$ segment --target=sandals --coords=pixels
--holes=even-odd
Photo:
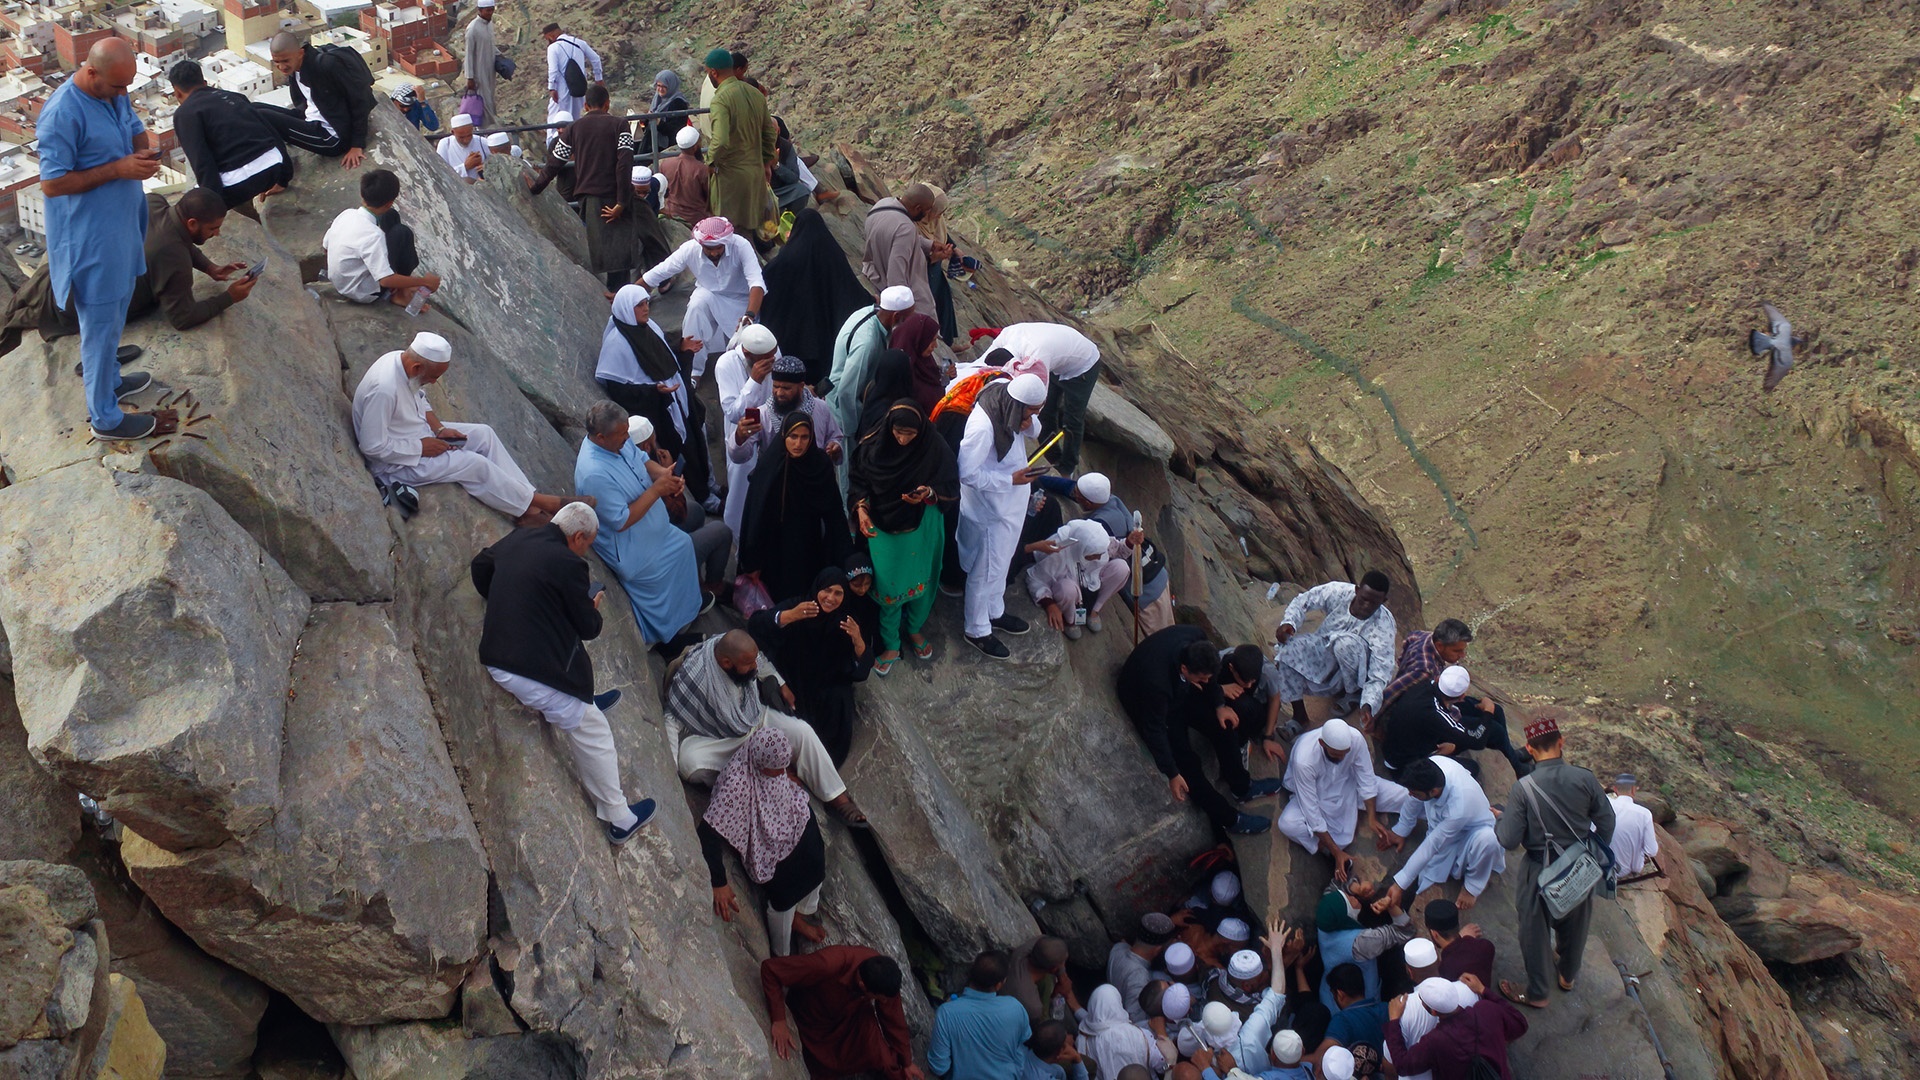
[[[1562,992],[1569,993],[1573,992],[1576,985],[1563,977],[1558,977],[1558,985]]]
[[[872,670],[875,675],[882,677],[888,676],[894,666],[901,658],[897,655],[891,658],[875,660]]]
[[[1499,983],[1498,990],[1505,999],[1514,1004],[1543,1010],[1548,1004],[1544,1001],[1531,999],[1521,990],[1516,989],[1512,981],[1502,979]]]
[[[848,826],[855,829],[869,829],[870,825],[867,818],[852,801],[850,794],[844,792],[826,805],[827,809],[831,810]]]
[[[933,656],[933,645],[923,637],[916,642],[909,639],[914,657],[920,660],[930,660]]]

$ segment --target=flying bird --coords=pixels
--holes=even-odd
[[[1793,349],[1805,346],[1805,338],[1794,335],[1791,323],[1770,303],[1762,302],[1760,306],[1768,321],[1768,331],[1753,330],[1750,334],[1750,348],[1755,356],[1769,354],[1769,363],[1763,383],[1763,390],[1770,391],[1775,388],[1794,366]]]

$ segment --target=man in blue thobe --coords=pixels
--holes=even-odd
[[[1005,1080],[1019,1075],[1025,1042],[1032,1036],[1026,1007],[1016,998],[999,993],[1009,973],[1006,954],[991,951],[980,954],[970,966],[966,988],[936,1009],[934,1025],[927,1052],[927,1063],[932,1074],[944,1080]]]
[[[95,44],[73,77],[56,89],[41,112],[37,128],[41,161],[40,184],[46,200],[48,251],[54,302],[76,313],[89,417],[95,437],[105,440],[139,439],[155,434],[159,424],[152,414],[125,415],[117,401],[152,382],[145,373],[121,373],[116,356],[136,278],[145,271],[144,241],[148,217],[141,181],[157,174],[159,162],[146,129],[132,109],[126,91],[137,76],[135,54],[125,41],[110,37]]]
[[[1467,769],[1448,756],[1435,755],[1412,762],[1401,774],[1410,798],[1392,832],[1401,837],[1409,836],[1422,817],[1428,822],[1427,836],[1396,874],[1387,896],[1376,904],[1377,909],[1391,906],[1434,885],[1453,879],[1462,880],[1462,891],[1456,903],[1463,911],[1471,908],[1494,874],[1505,871],[1505,853],[1495,834],[1496,819],[1483,789]]]
[[[594,497],[601,526],[592,549],[617,576],[627,593],[644,641],[651,645],[669,641],[701,612],[702,599],[693,544],[688,534],[673,525],[662,499],[684,492],[684,480],[645,456],[630,442],[627,411],[612,401],[601,401],[589,409],[586,422],[588,434],[579,451],[574,480],[576,495]]]

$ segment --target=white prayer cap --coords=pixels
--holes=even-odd
[[[1425,938],[1418,938],[1408,942],[1404,947],[1403,954],[1406,965],[1411,968],[1422,969],[1435,966],[1438,962],[1438,952],[1432,941]]]
[[[1218,936],[1231,941],[1242,942],[1250,940],[1250,930],[1246,922],[1236,917],[1228,917],[1221,920],[1216,929]]]
[[[1353,739],[1353,729],[1342,719],[1335,717],[1327,720],[1320,729],[1322,746],[1328,749],[1343,752],[1351,747]]]
[[[700,141],[700,131],[690,124],[681,129],[676,137],[676,143],[679,149],[684,151],[693,149]]]
[[[1195,961],[1194,954],[1190,946],[1183,942],[1176,942],[1169,945],[1163,955],[1162,959],[1167,972],[1175,976],[1184,976],[1192,971]]]
[[[574,118],[571,112],[567,110],[562,109],[558,110],[554,110],[548,114],[547,122],[551,124],[562,124],[571,122]]]
[[[1099,472],[1091,472],[1083,475],[1076,480],[1076,493],[1095,506],[1105,505],[1111,497],[1111,483],[1108,477]],[[1223,901],[1216,896],[1216,903],[1230,902],[1231,897]],[[1228,876],[1233,876],[1228,872],[1222,872]]]
[[[477,0],[476,8],[481,9],[494,8],[496,5],[496,0]]]
[[[508,146],[511,142],[511,136],[506,132],[493,132],[486,137],[486,145],[491,148]]]
[[[1161,1012],[1165,1019],[1176,1022],[1185,1019],[1190,1010],[1192,998],[1190,989],[1185,984],[1175,983],[1168,986],[1164,992],[1161,1001]]]
[[[1319,1074],[1322,1080],[1353,1080],[1355,1064],[1352,1053],[1344,1047],[1337,1046],[1327,1049],[1323,1055]]]
[[[1270,1047],[1270,1052],[1274,1062],[1281,1065],[1290,1066],[1298,1064],[1304,1052],[1301,1036],[1293,1030],[1284,1029],[1274,1034]]]
[[[649,166],[640,165],[632,167],[631,176],[631,184],[638,185],[647,183],[652,179],[653,172]]]
[[[1044,405],[1046,398],[1046,385],[1038,377],[1029,373],[1017,376],[1009,383],[1008,392],[1014,400],[1030,407]]]
[[[1228,974],[1235,979],[1251,979],[1259,976],[1265,972],[1265,967],[1258,953],[1248,949],[1243,949],[1234,953],[1229,961]]]
[[[1450,665],[1442,671],[1437,680],[1437,686],[1440,693],[1448,697],[1458,697],[1464,695],[1470,684],[1470,676],[1466,668],[1459,665]]]
[[[1479,994],[1474,991],[1466,983],[1456,980],[1451,984],[1458,1008],[1463,1009],[1470,1009],[1477,1005],[1481,999]]]
[[[1216,873],[1211,882],[1210,891],[1213,902],[1217,905],[1229,905],[1241,895],[1241,883],[1236,873],[1224,870]],[[1080,480],[1084,484],[1086,477]],[[1096,476],[1100,474],[1089,474]]]
[[[630,441],[636,445],[641,445],[654,436],[654,426],[648,418],[638,415],[632,415],[629,419],[628,430]]]
[[[914,306],[914,295],[910,287],[902,285],[895,285],[882,290],[879,297],[879,306],[883,311],[898,312],[911,310]]]
[[[1438,977],[1431,977],[1420,982],[1414,992],[1429,1012],[1437,1016],[1450,1014],[1460,1007],[1454,981]]]
[[[739,331],[735,341],[744,353],[763,354],[774,352],[777,348],[777,339],[772,331],[760,323],[752,323]]]
[[[446,364],[451,362],[451,345],[443,336],[429,332],[421,332],[416,334],[408,346],[408,350],[421,359],[435,364]]]
[[[453,129],[468,128],[473,127],[474,123],[473,117],[467,114],[457,114],[451,119],[449,127]]]
[[[1209,1002],[1202,1010],[1201,1025],[1213,1038],[1223,1038],[1233,1031],[1235,1015],[1229,1007],[1220,1002]]]

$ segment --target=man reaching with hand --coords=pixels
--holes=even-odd
[[[804,1062],[811,1077],[832,1077],[876,1071],[887,1080],[924,1080],[925,1074],[913,1061],[911,1042],[900,997],[903,981],[898,963],[872,949],[855,945],[831,945],[806,954],[768,958],[761,964],[761,980],[770,1019],[770,1037],[775,1051],[783,1061],[792,1057],[798,1029]],[[790,1002],[785,992],[794,991]]]
[[[1242,812],[1207,780],[1191,739],[1192,732],[1206,735],[1223,763],[1238,754],[1246,739],[1238,713],[1225,702],[1219,678],[1223,668],[1218,650],[1207,639],[1205,631],[1195,626],[1173,626],[1147,636],[1125,661],[1118,678],[1117,694],[1161,772],[1168,777],[1171,794],[1179,802],[1191,797],[1218,829],[1241,834],[1257,834],[1271,827],[1270,818]],[[1238,672],[1229,666],[1226,670],[1239,680]]]

